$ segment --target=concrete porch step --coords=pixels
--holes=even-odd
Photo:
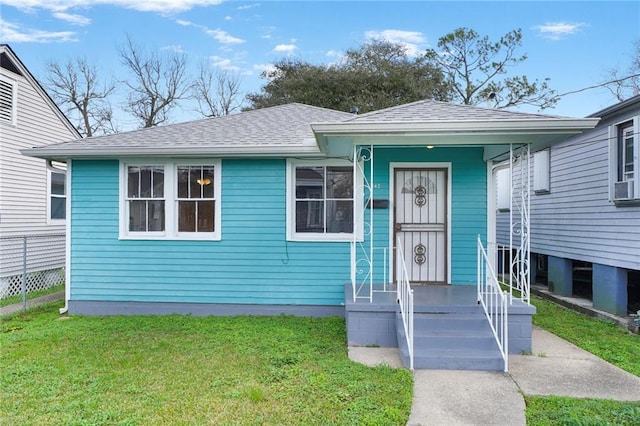
[[[414,369],[441,369],[499,371],[503,369],[503,360],[484,314],[444,313],[440,314],[416,314],[414,318]],[[409,356],[401,314],[399,312],[396,316],[396,333],[404,364],[409,366]]]

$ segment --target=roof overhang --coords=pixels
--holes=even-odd
[[[277,158],[290,157],[323,158],[327,155],[320,151],[315,140],[314,138],[306,139],[302,144],[259,145],[225,146],[207,147],[199,146],[179,147],[159,146],[149,147],[123,146],[113,147],[95,147],[77,146],[63,147],[59,145],[54,145],[20,150],[23,155],[57,161],[65,161],[69,159],[83,159],[87,160],[133,158],[168,158],[172,157],[189,158],[240,158],[245,157],[258,158]]]
[[[414,122],[373,122],[315,123],[311,125],[315,133],[321,148],[331,150],[331,145],[345,144],[347,140],[353,145],[362,144],[396,146],[427,145],[436,147],[447,146],[454,147],[481,146],[485,147],[485,160],[495,159],[509,151],[511,145],[531,144],[534,151],[546,148],[567,139],[569,137],[593,128],[599,123],[599,118],[545,118],[538,120],[534,119],[512,120],[466,120],[462,121],[445,120]]]

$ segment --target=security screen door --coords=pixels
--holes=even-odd
[[[395,182],[394,241],[398,241],[404,254],[407,270],[411,283],[434,284],[447,284],[447,192],[447,169],[437,168],[413,168],[411,169],[395,169]]]

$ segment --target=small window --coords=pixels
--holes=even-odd
[[[536,194],[546,194],[550,192],[550,150],[546,150],[535,152],[533,155],[534,168],[533,177],[533,189]]]
[[[336,161],[323,164],[291,161],[288,168],[289,192],[288,214],[289,218],[288,234],[290,239],[297,240],[318,240],[339,241],[352,239],[355,227],[354,218],[358,216],[354,210],[357,204],[354,197],[356,184],[352,164]]]
[[[49,220],[53,221],[58,220],[66,220],[66,198],[65,185],[66,177],[65,173],[49,171]]]
[[[640,170],[639,156],[640,152],[639,121],[639,117],[634,117],[633,119],[622,122],[609,128],[610,146],[610,199],[616,203],[624,204],[630,201],[637,202],[640,198]]]
[[[503,168],[496,171],[496,209],[499,211],[509,211],[511,202],[511,189],[510,172],[509,168]]]
[[[0,121],[16,125],[16,102],[17,98],[16,83],[10,80],[6,79],[0,77]]]

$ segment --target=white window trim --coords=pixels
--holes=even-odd
[[[636,203],[640,202],[640,116],[633,116],[610,125],[608,130],[609,142],[609,201],[613,203],[619,204]],[[632,180],[634,189],[633,199],[629,200],[616,200],[614,186],[618,179],[618,131],[621,125],[630,122],[632,122],[634,137],[634,157],[633,161],[634,169],[634,176]]]
[[[64,169],[54,169],[47,167],[46,171],[47,175],[46,184],[46,202],[47,206],[46,210],[46,223],[49,225],[61,225],[66,223],[69,212],[67,203],[68,197],[68,183],[67,181],[69,177],[68,172]],[[65,174],[65,192],[64,196],[51,194],[52,173]],[[63,198],[65,199],[65,219],[53,219],[51,216],[51,210],[52,206],[51,199],[52,197]]]
[[[198,240],[221,241],[222,211],[221,207],[222,203],[221,164],[220,159],[207,159],[183,161],[179,160],[174,160],[162,162],[141,159],[135,160],[120,161],[119,183],[119,218],[120,226],[119,239],[124,240]],[[214,183],[215,205],[214,232],[178,232],[177,186],[176,177],[176,170],[178,166],[190,166],[196,166],[209,165],[214,166]],[[135,165],[163,167],[165,180],[164,190],[165,210],[165,232],[132,232],[128,230],[128,205],[126,201],[127,187],[127,167]]]
[[[11,120],[9,121],[4,120],[0,120],[0,122],[12,125],[13,126],[17,126],[17,112],[18,86],[17,81],[8,77],[4,75],[0,74],[0,80],[4,81],[12,86],[12,105]]]
[[[550,148],[533,153],[533,164],[534,168],[533,177],[533,190],[536,195],[546,194],[550,194]]]
[[[287,241],[310,242],[353,242],[354,238],[354,233],[296,233],[295,198],[296,191],[295,184],[295,168],[298,166],[328,166],[349,167],[353,168],[353,163],[347,160],[338,159],[318,160],[309,160],[287,159],[286,174],[286,235]],[[361,187],[363,183],[361,174],[355,173],[353,191],[355,204],[353,214],[355,236],[358,241],[363,241],[363,224],[361,220],[363,208],[363,193],[357,189]]]

